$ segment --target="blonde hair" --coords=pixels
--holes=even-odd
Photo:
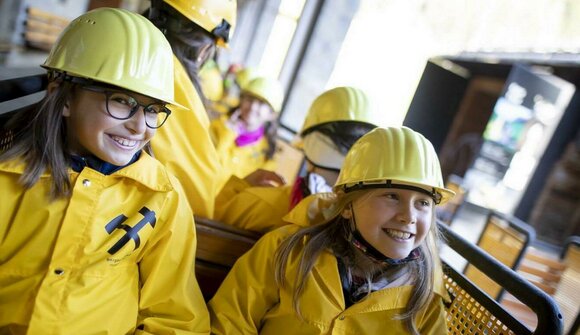
[[[355,249],[347,239],[349,232],[349,221],[344,219],[340,214],[354,201],[368,195],[371,191],[364,190],[345,193],[337,193],[335,200],[317,219],[310,222],[310,226],[296,232],[283,241],[276,251],[275,258],[275,281],[281,288],[287,285],[285,278],[286,265],[292,252],[300,252],[299,248],[303,245],[299,263],[299,268],[295,280],[297,284],[293,293],[293,307],[300,318],[302,317],[300,309],[300,298],[304,291],[307,279],[319,255],[325,250],[329,249],[337,257],[343,259],[353,259]],[[420,246],[421,256],[415,261],[395,267],[407,267],[413,288],[406,310],[395,318],[403,322],[412,334],[419,334],[414,320],[421,310],[427,306],[433,297],[434,281],[434,269],[439,263],[437,247],[439,234],[435,218],[435,210],[434,207],[431,225],[428,235]],[[373,273],[365,272],[366,282],[372,282]],[[353,266],[352,262],[344,262],[348,266]]]

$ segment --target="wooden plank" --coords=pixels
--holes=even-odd
[[[41,32],[45,34],[52,35],[59,35],[63,31],[63,27],[59,26],[52,25],[43,21],[36,20],[32,18],[28,18],[25,22],[25,27],[26,31],[37,32]]]
[[[548,272],[543,269],[539,269],[536,267],[529,266],[528,263],[522,263],[518,269],[518,272],[529,274],[536,276],[547,282],[556,284],[560,281],[561,275],[561,273],[554,273]]]
[[[43,21],[51,24],[60,26],[64,28],[70,23],[70,20],[62,16],[57,15],[40,9],[35,7],[27,7],[27,13],[28,17],[32,17],[37,20]]]
[[[533,252],[527,252],[524,256],[524,260],[531,261],[546,265],[548,267],[554,270],[561,272],[565,270],[566,268],[566,264],[557,260],[548,258],[544,256],[538,254],[532,251]]]
[[[261,235],[248,231],[244,230],[219,222],[203,218],[196,217],[197,243],[197,258],[212,263],[227,267],[231,267],[237,260],[242,255],[250,249]]]

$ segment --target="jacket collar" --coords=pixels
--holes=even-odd
[[[317,193],[308,196],[299,202],[288,214],[283,217],[283,221],[295,224],[303,227],[307,227],[311,225],[311,222],[320,222],[324,220],[324,216],[334,202],[335,197],[334,193]]]
[[[150,156],[150,155],[143,151],[138,159],[132,164],[130,164],[114,172],[109,176],[112,178],[128,178],[152,190],[157,191],[166,192],[174,189],[167,171],[160,162]],[[0,171],[17,174],[23,174],[25,167],[24,163],[19,160],[13,160],[0,163]],[[105,177],[102,173],[87,167],[93,174]],[[41,178],[50,178],[51,176],[46,170],[41,176]],[[71,176],[80,174],[69,169]]]

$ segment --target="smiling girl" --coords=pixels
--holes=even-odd
[[[348,152],[332,193],[312,195],[317,200],[303,200],[284,219],[291,224],[268,233],[246,254],[238,260],[209,305],[212,322],[212,334],[445,334],[446,330],[444,300],[448,298],[443,284],[436,242],[435,206],[449,200],[454,194],[443,187],[439,162],[431,143],[420,134],[408,128],[376,128],[361,137]]]
[[[233,108],[226,116],[213,120],[210,126],[211,135],[220,159],[222,172],[222,179],[218,189],[220,189],[230,176],[234,175],[241,178],[245,177],[250,173],[260,168],[264,169],[273,170],[275,166],[273,159],[276,147],[277,118],[282,106],[283,96],[283,89],[277,80],[265,77],[257,77],[245,85],[242,89],[239,106]]]
[[[49,82],[46,96],[35,108],[17,113],[4,127],[2,142],[9,143],[0,156],[0,326],[1,334],[144,334],[209,333],[209,324],[207,311],[193,272],[196,238],[193,216],[179,183],[162,165],[148,154],[148,143],[170,114],[167,105],[173,104],[173,57],[171,49],[163,34],[142,16],[124,10],[104,8],[89,12],[72,21],[57,41],[43,66],[48,70]]]

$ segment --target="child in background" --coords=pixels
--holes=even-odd
[[[252,187],[252,178],[261,172],[253,173],[243,179],[232,176],[221,190],[216,199],[215,219],[240,228],[263,233],[285,224],[282,219],[299,201],[311,194],[330,191],[337,178],[345,156],[352,145],[363,135],[376,127],[373,123],[371,103],[364,91],[353,87],[337,87],[324,92],[314,100],[306,116],[300,135],[306,163],[306,174],[297,178],[293,185],[287,185],[276,187]]]
[[[148,144],[157,129],[163,125],[171,112],[166,105],[174,103],[173,55],[169,44],[161,32],[144,17],[124,10],[105,8],[89,12],[72,21],[57,41],[43,66],[48,70],[49,80],[46,97],[33,109],[17,113],[5,126],[5,133],[14,138],[0,156],[0,334],[208,334],[209,330],[208,314],[193,271],[196,243],[193,215],[179,182],[159,163],[148,154]]]
[[[179,110],[175,109],[172,116],[151,141],[151,146],[156,158],[173,174],[178,178],[186,193],[190,205],[196,216],[212,218],[214,211],[214,202],[220,186],[219,178],[221,169],[218,156],[209,132],[210,120],[203,104],[204,99],[200,85],[199,71],[205,62],[213,57],[217,47],[227,46],[236,24],[237,0],[151,0],[151,6],[145,15],[164,33],[172,48],[174,55],[174,77],[175,101],[186,108]]]
[[[278,123],[277,118],[282,106],[283,96],[283,88],[277,80],[264,77],[259,77],[252,80],[243,87],[239,106],[232,109],[228,114],[212,121],[210,130],[214,144],[218,153],[222,171],[222,175],[220,189],[230,176],[234,175],[242,178],[258,169],[274,170],[275,166],[273,159],[276,148],[276,135]]]
[[[450,199],[454,193],[444,188],[437,156],[430,142],[420,134],[408,128],[376,128],[359,139],[348,153],[332,193],[314,195],[319,201],[303,201],[284,218],[291,224],[264,235],[251,250],[238,260],[209,305],[214,334],[402,334],[443,334],[447,332],[443,301],[447,298],[437,251],[437,227],[435,221],[435,206]],[[303,204],[309,205],[304,211]]]

